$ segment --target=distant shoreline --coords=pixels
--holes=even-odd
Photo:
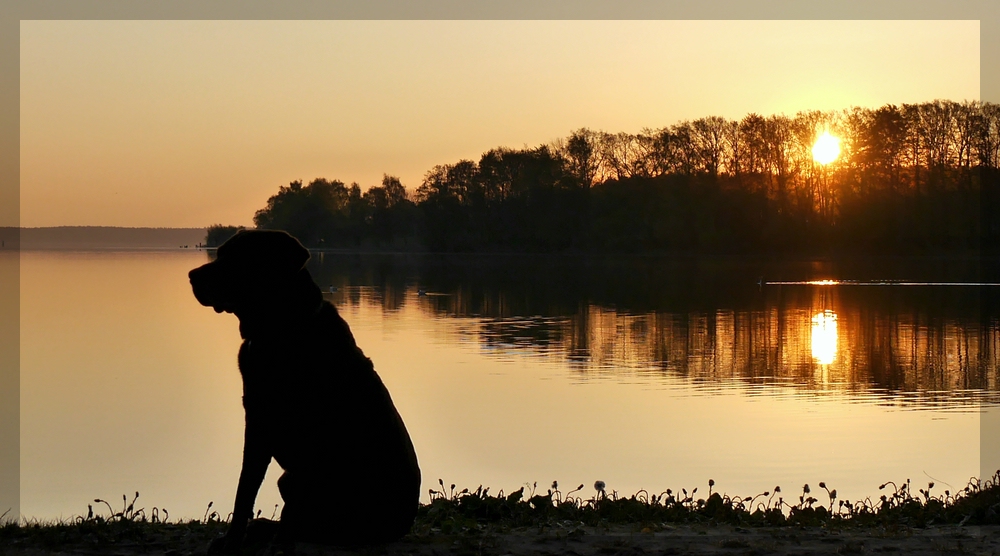
[[[4,249],[20,249],[24,250],[43,249],[63,250],[160,249],[196,248],[205,241],[206,228],[159,228],[137,227],[85,226],[60,226],[29,228],[0,227],[0,245]]]
[[[115,227],[111,226],[58,226],[28,228],[0,227],[0,250],[24,250],[109,251],[120,250],[131,251],[216,249],[204,245],[208,228]],[[753,261],[870,259],[893,260],[955,260],[994,259],[994,254],[971,249],[917,254],[909,253],[841,253],[761,252],[729,253],[667,252],[602,252],[568,251],[557,253],[541,253],[529,251],[481,251],[455,252],[413,249],[359,247],[355,248],[324,248],[310,247],[309,251],[316,254],[345,255],[379,255],[485,257],[548,257],[557,256],[563,258],[663,258],[681,260],[718,260],[723,261],[744,260]]]

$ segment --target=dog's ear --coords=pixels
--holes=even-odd
[[[279,264],[283,267],[297,272],[303,268],[310,257],[309,251],[295,238],[285,232],[280,232],[281,236],[280,242],[283,244],[278,248],[279,254]]]
[[[302,269],[310,257],[309,251],[295,238],[286,232],[278,230],[241,230],[217,249],[219,259],[226,259],[233,263],[241,266],[245,265],[278,274],[295,273]]]

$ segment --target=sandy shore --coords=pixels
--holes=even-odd
[[[441,554],[539,555],[564,554],[584,556],[656,554],[660,555],[711,554],[766,555],[848,554],[895,552],[906,554],[1000,554],[1000,526],[982,527],[946,527],[922,529],[901,529],[893,531],[874,529],[853,529],[831,530],[817,527],[745,528],[720,526],[678,525],[665,527],[660,530],[637,530],[633,527],[619,527],[608,529],[528,530],[494,534],[487,533],[478,538],[461,539],[429,536],[423,543],[405,542],[386,548],[383,553],[432,555]],[[302,545],[301,553],[315,549]],[[330,552],[314,551],[307,554],[326,554]]]
[[[519,556],[564,554],[581,556],[600,555],[678,555],[689,554],[778,555],[895,553],[910,554],[1000,554],[1000,526],[967,527],[947,526],[913,529],[850,528],[832,529],[816,527],[743,528],[730,526],[689,525],[663,526],[655,530],[624,526],[606,528],[567,526],[501,531],[483,530],[475,533],[451,535],[433,532],[423,535],[411,535],[393,544],[356,550],[347,550],[302,543],[296,545],[296,553],[304,556],[401,554],[425,556],[452,555],[470,556],[474,555]],[[8,543],[0,548],[0,554],[32,556],[44,554],[133,556],[140,555],[184,556],[205,553],[207,542],[203,535],[182,535],[175,537],[165,534],[164,538],[150,539],[143,543],[126,542],[100,546],[81,543],[65,546],[44,546],[37,541]]]

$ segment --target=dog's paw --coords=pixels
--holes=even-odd
[[[244,539],[244,544],[255,545],[263,545],[271,543],[278,535],[280,528],[279,522],[262,518],[258,518],[250,521],[247,527]]]

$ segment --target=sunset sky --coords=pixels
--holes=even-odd
[[[319,177],[359,183],[363,190],[380,182],[383,173],[396,174],[411,191],[433,165],[477,158],[489,148],[535,146],[562,137],[579,128],[634,132],[710,115],[738,119],[750,112],[765,114],[922,102],[935,99],[972,100],[980,96],[980,24],[976,21],[111,21],[22,21],[20,25],[20,143],[21,227],[80,225],[203,227],[214,223],[251,225],[253,215],[282,184]]]

